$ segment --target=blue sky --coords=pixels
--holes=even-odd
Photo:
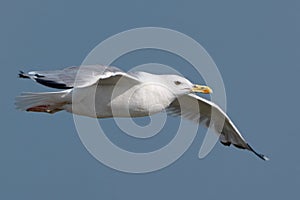
[[[266,198],[270,199],[297,198],[300,182],[300,160],[298,146],[300,139],[298,124],[299,118],[299,56],[300,51],[299,36],[300,3],[296,1],[191,1],[186,2],[166,1],[76,1],[29,1],[2,1],[0,7],[1,35],[0,40],[1,86],[2,96],[1,102],[0,177],[0,199],[160,199],[164,198],[173,199],[215,199],[219,198],[245,199]],[[63,112],[52,115],[20,112],[14,109],[14,97],[25,91],[49,91],[44,87],[28,81],[17,79],[18,70],[55,69],[80,64],[86,56],[98,43],[115,34],[133,28],[145,26],[157,26],[177,30],[191,37],[204,46],[217,65],[222,75],[226,89],[228,113],[246,138],[253,147],[271,158],[270,162],[263,162],[248,152],[217,144],[209,156],[202,160],[198,159],[197,154],[205,133],[205,129],[200,129],[196,138],[189,150],[176,162],[167,168],[149,174],[129,174],[116,171],[105,166],[92,157],[81,143],[74,126],[72,115]],[[157,52],[145,51],[123,57],[114,64],[126,71],[135,65],[150,62],[161,62],[179,69],[187,66],[186,62],[171,56]],[[171,138],[172,127],[152,141],[146,142],[125,138],[122,132],[115,128],[111,120],[106,120],[108,127],[114,130],[110,137],[116,143],[132,149],[147,150],[165,143]],[[200,82],[191,70],[184,75],[195,82]]]

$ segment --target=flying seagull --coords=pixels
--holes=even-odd
[[[258,153],[247,143],[233,123],[222,109],[214,103],[194,94],[197,92],[210,94],[213,91],[207,86],[194,84],[185,78],[177,75],[160,75],[143,72],[130,72],[126,73],[118,68],[99,65],[88,65],[77,67],[69,67],[62,70],[46,71],[33,71],[26,73],[20,71],[19,76],[21,78],[31,79],[41,84],[49,87],[63,90],[56,92],[30,93],[22,93],[21,96],[16,97],[16,108],[25,111],[53,113],[64,110],[76,114],[91,117],[101,118],[120,117],[139,117],[148,116],[162,111],[167,110],[170,115],[181,116],[187,119],[203,125],[209,128],[213,128],[216,133],[220,135],[219,139],[222,144],[228,146],[232,144],[238,148],[249,150],[263,160],[269,160],[266,156]],[[90,104],[91,96],[94,97],[94,104]],[[220,126],[219,120],[222,120],[222,126]]]

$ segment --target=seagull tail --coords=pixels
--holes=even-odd
[[[22,93],[20,96],[16,97],[15,102],[16,108],[22,111],[39,112],[54,113],[63,110],[64,105],[69,103],[69,102],[66,96],[70,92],[67,90],[64,91],[56,92],[32,93]]]

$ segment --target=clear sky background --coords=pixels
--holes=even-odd
[[[165,199],[269,199],[295,199],[299,197],[300,171],[299,140],[299,105],[300,11],[299,1],[148,1],[39,1],[35,0],[19,1],[5,1],[0,2],[0,38],[1,94],[0,173],[0,199]],[[116,171],[105,166],[92,157],[81,143],[74,126],[72,115],[62,112],[52,115],[20,112],[14,109],[14,97],[25,91],[48,91],[45,87],[39,86],[30,81],[16,79],[18,70],[55,69],[80,64],[89,52],[100,42],[110,36],[125,30],[145,26],[155,26],[169,28],[185,33],[203,45],[215,61],[222,75],[226,88],[228,113],[254,148],[272,158],[269,162],[263,162],[249,152],[227,147],[217,144],[209,156],[202,160],[198,159],[197,154],[205,132],[202,128],[191,147],[177,162],[162,170],[146,174],[129,174]],[[179,69],[187,64],[184,61],[150,51],[143,54],[129,55],[114,63],[126,71],[135,65],[150,62],[159,62],[173,66]],[[110,120],[106,120],[108,127],[112,129],[112,140],[132,150],[136,148],[141,151],[155,148],[162,140],[165,144],[172,136],[159,135],[147,143],[138,140],[132,141],[115,128]],[[191,71],[184,75],[195,82],[199,82]]]

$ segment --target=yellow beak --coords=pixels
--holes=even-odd
[[[191,91],[194,92],[198,92],[202,93],[209,94],[213,92],[211,88],[207,86],[199,85],[194,85]]]

